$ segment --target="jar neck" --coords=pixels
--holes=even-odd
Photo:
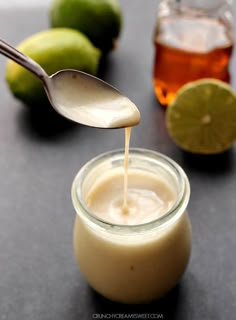
[[[223,15],[227,12],[232,14],[232,0],[162,0],[160,3],[160,8],[162,12],[162,13],[167,14],[175,10],[180,12],[183,11],[183,12],[188,11],[194,11],[198,13],[203,14],[210,16],[219,16]]]
[[[225,7],[225,6],[229,7],[232,6],[232,0],[170,0],[170,2],[177,3],[182,6],[188,7],[188,8],[211,11],[212,10],[219,10]]]
[[[162,0],[159,5],[158,16],[161,17],[176,15],[181,15],[196,18],[204,18],[220,20],[226,27],[227,29],[232,30],[233,22],[232,4],[232,0]]]

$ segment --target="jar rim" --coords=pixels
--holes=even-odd
[[[94,166],[99,164],[110,158],[117,156],[124,156],[124,149],[115,149],[102,153],[88,161],[77,173],[73,181],[71,191],[72,202],[77,215],[81,216],[81,211],[84,218],[88,221],[93,222],[104,229],[111,229],[115,231],[140,231],[144,229],[157,227],[157,228],[161,227],[168,222],[177,219],[185,210],[188,204],[190,196],[190,185],[186,174],[179,164],[164,154],[152,150],[141,148],[129,148],[129,157],[135,156],[151,158],[152,160],[156,160],[163,163],[173,170],[174,170],[178,178],[179,194],[173,206],[164,214],[159,218],[141,224],[131,225],[117,224],[104,220],[93,213],[87,206],[82,194],[82,184],[86,176]]]

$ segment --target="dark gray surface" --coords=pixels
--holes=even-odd
[[[163,300],[144,306],[125,306],[109,302],[93,292],[88,286],[79,272],[73,256],[72,241],[72,231],[75,214],[70,200],[70,189],[73,178],[78,170],[85,162],[103,151],[123,147],[124,143],[124,130],[106,131],[72,125],[58,117],[51,110],[33,113],[25,108],[9,94],[4,79],[5,57],[0,57],[0,173],[1,180],[0,197],[0,319],[19,320],[61,320],[90,319],[107,314],[114,313],[154,314],[153,318],[158,319],[158,313],[163,314],[163,319],[184,320],[215,319],[213,320],[235,319],[236,305],[236,260],[235,256],[236,244],[236,199],[235,195],[236,179],[235,148],[222,155],[211,157],[202,157],[190,156],[180,151],[168,138],[164,122],[164,111],[157,103],[152,90],[151,75],[153,54],[151,41],[154,22],[156,2],[142,0],[128,1],[122,0],[125,15],[124,29],[118,50],[110,55],[103,73],[104,79],[116,86],[130,97],[140,108],[142,115],[142,122],[133,132],[131,146],[149,148],[162,152],[176,160],[186,171],[189,177],[192,189],[189,211],[193,229],[193,247],[191,261],[180,285]],[[0,11],[0,35],[14,45],[32,33],[47,28],[47,9],[4,10]]]

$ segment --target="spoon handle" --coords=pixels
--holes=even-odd
[[[29,57],[25,56],[24,54],[13,47],[11,45],[0,39],[0,53],[27,69],[41,79],[44,83],[48,81],[48,77],[49,78],[47,74],[39,64],[38,64]]]

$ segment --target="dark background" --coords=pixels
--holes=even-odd
[[[6,59],[0,55],[0,232],[0,319],[43,320],[86,320],[98,316],[94,314],[119,313],[154,313],[157,320],[158,313],[162,314],[164,319],[179,320],[222,319],[235,319],[236,303],[236,198],[235,194],[236,182],[236,170],[235,147],[224,154],[211,157],[190,156],[179,149],[173,144],[167,135],[164,118],[164,109],[158,105],[153,92],[151,79],[153,55],[152,39],[157,1],[136,0],[132,1],[123,0],[124,26],[118,49],[109,56],[101,74],[104,79],[114,85],[129,97],[139,106],[142,116],[142,123],[133,130],[131,146],[152,149],[166,154],[178,162],[185,170],[190,180],[192,191],[189,209],[193,230],[193,246],[190,264],[180,284],[164,299],[146,306],[124,306],[107,301],[91,290],[78,270],[73,254],[72,239],[72,232],[75,214],[71,203],[70,190],[72,181],[79,168],[88,160],[102,152],[124,146],[124,130],[100,130],[72,124],[57,116],[52,109],[33,111],[25,107],[11,96],[4,81]],[[28,8],[22,7],[18,9],[0,9],[0,31],[1,37],[14,45],[33,33],[48,27],[48,7]],[[235,65],[235,58],[231,67]]]

